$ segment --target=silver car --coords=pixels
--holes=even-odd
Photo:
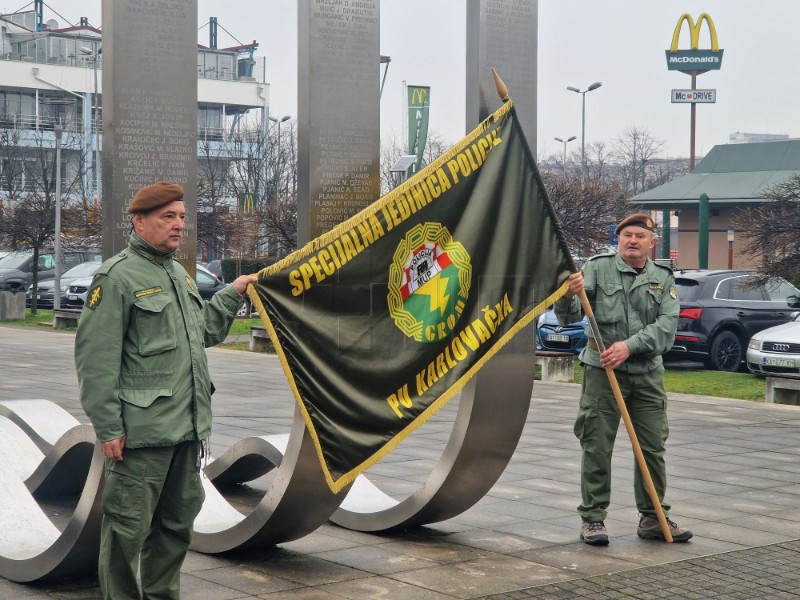
[[[765,329],[752,336],[746,354],[746,360],[748,368],[752,373],[759,375],[769,375],[800,376],[800,313],[795,313],[792,320],[784,324]]]

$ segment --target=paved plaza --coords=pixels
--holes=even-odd
[[[667,456],[671,518],[696,534],[686,545],[642,540],[636,536],[637,517],[632,490],[633,455],[624,428],[620,429],[614,463],[612,504],[606,523],[611,541],[609,547],[590,547],[579,541],[579,445],[571,430],[579,395],[579,385],[536,382],[528,418],[517,451],[499,481],[477,505],[457,517],[427,526],[382,534],[361,533],[327,524],[299,540],[261,551],[214,556],[190,552],[182,570],[183,599],[248,599],[327,600],[384,598],[406,600],[568,598],[742,598],[797,598],[800,587],[800,407],[680,394],[669,395],[670,434]],[[212,452],[218,456],[243,437],[289,432],[295,404],[276,356],[218,348],[207,350],[215,386]],[[72,347],[75,335],[69,332],[0,326],[0,400],[43,398],[57,403],[82,422],[87,422],[78,402]],[[418,487],[441,455],[451,431],[457,398],[368,473],[369,478],[392,496],[405,497]],[[87,599],[100,597],[95,576],[35,585],[19,585],[0,579],[0,599]],[[270,483],[264,478],[242,489],[243,503],[260,496]]]

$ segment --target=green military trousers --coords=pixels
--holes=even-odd
[[[103,516],[98,573],[103,598],[117,600],[140,599],[153,600],[180,599],[180,570],[191,539],[192,524],[202,505],[204,494],[198,471],[200,442],[190,441],[171,446],[135,449],[124,448],[122,462],[106,460],[103,496]],[[135,578],[140,567],[142,590],[141,596]]]
[[[612,453],[621,417],[605,369],[584,365],[580,405],[574,429],[582,447],[581,482],[582,503],[577,509],[582,518],[591,521],[604,521],[610,501]],[[660,366],[651,372],[642,374],[630,374],[620,371],[614,371],[663,511],[667,516],[670,506],[663,501],[666,488],[665,445],[669,431],[667,416],[667,399],[663,384],[664,368]],[[636,506],[643,516],[657,516],[634,456],[634,493]]]

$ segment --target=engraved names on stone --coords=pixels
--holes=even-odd
[[[164,179],[184,186],[187,215],[184,239],[176,255],[183,264],[194,271],[196,244],[197,83],[196,0],[105,0],[103,4],[104,100],[105,134],[103,160],[104,190],[111,190],[104,195],[103,255],[105,259],[126,247],[130,224],[127,208],[133,196],[142,187]]]
[[[379,159],[379,83],[376,76],[379,64],[379,0],[304,0],[300,11],[300,70],[299,129],[300,173],[298,217],[298,242],[302,243],[320,235],[369,205],[380,196]]]

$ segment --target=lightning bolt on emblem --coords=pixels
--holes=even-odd
[[[441,315],[445,313],[450,296],[447,292],[449,279],[446,275],[441,274],[427,282],[417,290],[417,294],[427,295],[430,299],[430,309],[432,312],[438,309]]]
[[[94,310],[100,303],[103,295],[101,286],[98,286],[89,291],[88,297],[86,303],[87,308]]]

